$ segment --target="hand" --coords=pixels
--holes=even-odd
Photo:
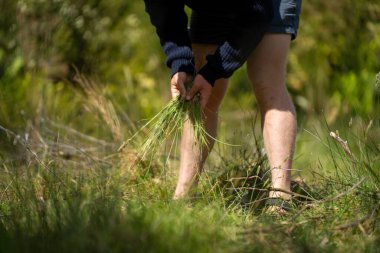
[[[205,79],[204,79],[202,75],[197,75],[195,78],[192,88],[187,92],[186,96],[186,100],[191,100],[199,91],[200,95],[200,101],[201,107],[203,110],[206,106],[212,91],[212,85]]]
[[[180,96],[185,99],[186,93],[185,83],[192,81],[193,77],[192,75],[184,72],[178,72],[172,77],[171,82],[171,93],[173,98],[179,96]]]

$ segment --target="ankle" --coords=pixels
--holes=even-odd
[[[178,200],[179,199],[183,199],[189,196],[192,189],[193,187],[194,189],[195,185],[194,183],[190,183],[186,182],[187,183],[181,183],[177,184],[173,198],[174,199]]]
[[[272,198],[280,198],[286,200],[290,200],[292,196],[290,190],[286,190],[282,188],[273,188],[277,190],[273,190],[269,192],[269,197]]]

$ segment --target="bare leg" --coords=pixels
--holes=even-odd
[[[179,199],[185,197],[193,187],[197,185],[198,179],[203,167],[203,165],[209,153],[213,146],[214,142],[213,138],[208,138],[208,147],[203,147],[200,149],[196,145],[191,125],[187,120],[184,126],[181,143],[181,147],[180,166],[179,177],[174,195],[174,199]],[[218,110],[226,91],[228,80],[226,79],[220,79],[215,84],[211,95],[207,105],[204,111],[204,123],[205,129],[209,135],[215,138],[217,133],[218,114]],[[199,70],[206,62],[206,56],[209,54],[213,54],[217,47],[217,45],[207,45],[195,44],[192,46],[195,59],[196,69]]]
[[[285,84],[286,76],[287,55],[290,43],[290,35],[282,34],[267,34],[256,49],[249,58],[248,63],[248,75],[253,86],[254,91],[260,108],[265,149],[266,149],[272,171],[272,186],[283,190],[290,191],[292,160],[294,151],[296,131],[296,115],[293,103],[289,95]],[[290,195],[279,191],[272,191],[269,197],[281,197],[286,199],[290,198]]]

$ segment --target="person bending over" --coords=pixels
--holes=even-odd
[[[277,201],[271,203],[278,206],[281,211],[287,211],[286,201],[292,197],[286,192],[290,191],[291,170],[296,136],[296,113],[285,84],[286,74],[287,56],[291,40],[296,38],[301,4],[301,0],[243,0],[227,1],[205,0],[144,0],[146,9],[159,37],[163,50],[167,57],[166,64],[171,70],[171,96],[181,96],[189,101],[199,92],[201,105],[204,115],[204,127],[210,136],[207,147],[197,148],[190,123],[186,120],[182,134],[179,176],[173,199],[184,198],[197,183],[205,161],[213,146],[217,132],[218,110],[226,91],[229,77],[246,62],[248,75],[260,108],[264,144],[271,168],[272,178],[272,187],[279,190],[270,192],[271,200],[282,200],[279,206]],[[190,28],[188,31],[188,18],[184,10],[185,5],[191,8]],[[193,81],[193,87],[186,92],[185,83]]]

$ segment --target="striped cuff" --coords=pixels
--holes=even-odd
[[[173,75],[178,72],[185,72],[190,74],[194,74],[194,70],[195,72],[193,61],[192,62],[193,56],[192,51],[190,47],[186,45],[182,46],[178,46],[178,45],[172,42],[167,42],[163,47],[164,52],[167,56],[166,64],[171,70],[172,75]]]

